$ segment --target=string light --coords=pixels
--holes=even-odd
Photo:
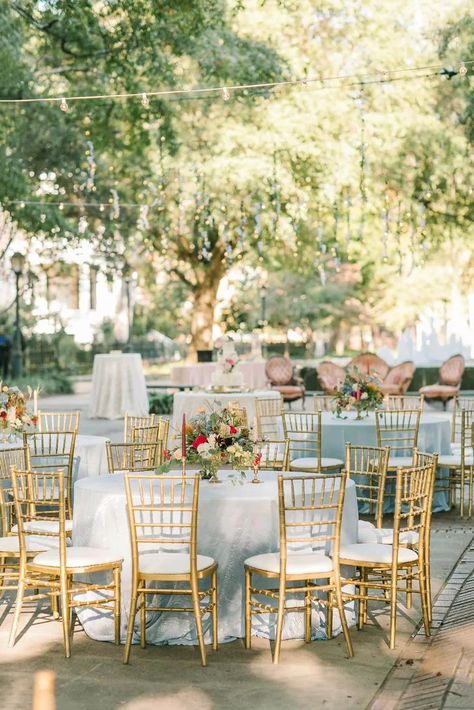
[[[141,101],[142,105],[146,108],[149,108],[150,104],[150,101],[148,96],[146,93],[142,93],[141,97]]]
[[[465,76],[467,74],[468,70],[467,65],[466,67],[465,63],[461,63],[460,67],[459,68],[459,73],[461,76]]]
[[[60,98],[48,96],[17,99],[0,99],[0,104],[9,104],[13,105],[30,103],[49,102],[55,103],[59,101],[61,110],[69,111],[68,102],[79,101],[90,101],[114,99],[125,99],[140,98],[142,102],[149,101],[149,97],[183,97],[196,98],[200,95],[222,94],[225,100],[229,100],[231,91],[240,91],[257,90],[312,84],[315,89],[327,88],[332,89],[339,87],[334,85],[324,86],[331,82],[354,82],[348,85],[361,85],[373,83],[385,83],[385,81],[397,81],[403,79],[405,74],[410,78],[416,79],[437,75],[451,77],[453,69],[446,69],[446,65],[437,64],[415,67],[404,67],[397,69],[385,70],[382,82],[379,75],[359,73],[355,74],[345,74],[323,77],[306,77],[279,81],[242,84],[220,87],[199,87],[187,89],[183,88],[143,92],[82,95],[74,95]],[[469,66],[474,64],[474,60],[463,60],[460,65],[466,69],[458,72],[462,74],[467,72]],[[430,70],[432,74],[419,75],[415,73]]]

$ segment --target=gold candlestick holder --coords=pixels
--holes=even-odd
[[[260,467],[257,465],[253,467],[253,478],[251,481],[252,484],[259,484],[263,482],[259,477],[259,475]]]

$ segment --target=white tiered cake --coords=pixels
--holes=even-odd
[[[211,384],[213,388],[242,388],[244,383],[242,373],[234,368],[238,358],[233,342],[227,342],[223,344],[221,356],[219,356],[217,370],[211,374]],[[231,363],[235,363],[233,366]]]

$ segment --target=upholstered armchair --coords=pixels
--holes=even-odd
[[[288,358],[279,356],[272,356],[267,362],[265,368],[265,372],[272,389],[278,390],[283,398],[284,402],[293,402],[302,399],[304,405],[305,388],[301,379],[296,377],[294,373],[294,368],[291,362]]]
[[[451,357],[442,364],[439,373],[439,379],[437,383],[423,387],[419,389],[420,394],[424,394],[425,399],[441,399],[445,407],[448,400],[456,396],[460,389],[462,377],[465,367],[465,361],[463,356],[458,354]]]
[[[357,369],[365,375],[376,375],[383,383],[390,369],[389,365],[381,358],[377,354],[366,352],[368,353],[363,353],[353,358],[347,368],[350,372],[351,369]]]
[[[414,362],[410,361],[405,361],[405,362],[398,364],[390,369],[389,370],[383,381],[379,386],[382,392],[387,395],[392,395],[405,394],[413,378],[416,368]]]
[[[342,384],[346,376],[346,372],[344,368],[330,361],[324,361],[317,365],[316,369],[319,381],[323,389],[326,394],[335,394],[340,384]]]

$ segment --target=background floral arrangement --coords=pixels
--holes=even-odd
[[[237,404],[231,403],[225,408],[207,411],[203,408],[184,426],[185,438],[185,444],[171,452],[166,453],[167,464],[168,470],[173,461],[181,461],[185,455],[188,463],[200,465],[203,478],[210,478],[216,475],[219,466],[230,465],[244,476],[246,469],[254,467],[258,455],[255,451],[255,445],[251,437],[244,413]]]
[[[347,373],[345,378],[334,398],[336,406],[336,413],[338,417],[342,417],[342,412],[356,409],[359,418],[361,418],[362,412],[366,412],[377,409],[382,404],[384,396],[379,387],[379,380],[374,376],[364,374],[355,367],[352,371]]]
[[[0,432],[10,434],[21,433],[26,428],[36,426],[37,420],[37,416],[29,411],[27,405],[28,400],[32,398],[34,391],[28,386],[28,397],[16,387],[9,387],[8,385],[0,383]]]

